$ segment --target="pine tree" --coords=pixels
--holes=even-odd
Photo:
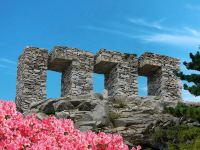
[[[195,96],[200,96],[200,74],[193,74],[187,75],[182,72],[181,72],[177,74],[179,75],[178,76],[182,79],[181,80],[189,81],[187,82],[191,82],[194,84],[191,86],[187,85],[189,84],[184,84],[184,89],[189,91],[189,92]],[[186,62],[186,61],[182,63],[186,66],[186,68],[189,70],[193,70],[200,71],[200,53],[198,50],[197,52],[194,56],[191,52],[190,54],[191,62]]]

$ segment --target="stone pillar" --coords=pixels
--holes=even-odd
[[[51,70],[57,71],[62,73],[61,86],[61,95],[62,97],[70,95],[72,96],[85,95],[91,95],[93,92],[93,85],[92,78],[94,62],[94,58],[93,54],[88,52],[73,48],[72,48],[57,46],[52,51],[50,55],[49,68]]]
[[[178,59],[162,55],[155,54],[151,53],[144,53],[139,59],[139,75],[146,76],[148,77],[148,94],[151,95],[157,96],[161,96],[169,100],[170,101],[177,100],[181,100],[181,93],[182,87],[180,79],[175,75],[175,72],[179,71],[180,67],[180,62]]]
[[[46,49],[42,49],[33,47],[29,47],[25,48],[18,61],[17,76],[16,94],[16,98],[15,100],[18,111],[23,112],[29,109],[29,103],[38,101],[43,100],[46,98],[46,76],[48,60],[48,52]]]
[[[181,100],[182,98],[182,83],[179,77],[176,76],[174,72],[175,72],[179,71],[180,67],[180,63],[175,61],[169,61],[169,62],[165,64],[162,68],[162,75],[161,82],[162,88],[161,95],[167,98],[177,99]]]
[[[161,83],[162,73],[161,68],[158,68],[158,70],[154,71],[153,72],[148,74],[147,79],[148,84],[147,82],[148,89],[148,95],[159,96],[161,95]]]
[[[108,92],[108,96],[117,96],[126,95],[124,96],[136,95],[138,94],[137,81],[137,59],[135,54],[124,54],[117,52],[112,51],[108,51],[104,49],[103,49],[98,52],[98,53],[95,58],[95,73],[100,73],[105,75],[105,83],[104,81],[105,88]]]

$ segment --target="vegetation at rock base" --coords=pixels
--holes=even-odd
[[[109,114],[109,118],[112,122],[116,119],[120,118],[121,115],[119,113],[115,112],[109,112],[108,116]]]
[[[175,108],[169,107],[165,108],[165,111],[168,113],[172,114],[174,116],[179,117],[183,117],[187,119],[193,119],[195,120],[200,121],[200,107],[196,106],[189,106],[185,104],[181,103],[178,103],[176,107]]]
[[[127,104],[124,99],[119,99],[121,100],[117,100],[115,103],[114,107],[117,108],[126,108],[127,106]]]
[[[177,74],[181,79],[191,83],[193,83],[193,85],[191,86],[187,85],[189,84],[184,84],[184,89],[189,91],[192,94],[196,96],[200,96],[200,74],[195,74],[187,75],[182,72],[181,72]],[[191,53],[190,52],[190,57],[192,61],[190,62],[186,62],[186,61],[183,63],[186,67],[188,70],[193,70],[200,71],[200,52],[198,51],[195,55]]]
[[[152,145],[159,145],[160,149],[169,150],[199,150],[200,148],[200,127],[192,126],[183,123],[179,123],[176,125],[177,124],[172,124],[167,127],[155,127],[153,131],[151,133],[150,137],[152,140]],[[200,107],[196,106],[189,106],[185,104],[179,102],[175,108],[169,107],[165,108],[165,113],[168,113],[180,118],[183,118],[183,120],[187,120],[189,119],[195,121],[200,121]]]
[[[151,139],[152,137],[154,143],[159,143],[161,149],[170,150],[199,150],[200,148],[200,128],[198,127],[191,127],[184,125],[176,125],[174,126],[168,127],[167,129],[157,128],[155,128],[154,132],[151,136]]]

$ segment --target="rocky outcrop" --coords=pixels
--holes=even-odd
[[[63,118],[72,119],[74,122],[76,127],[83,131],[89,130],[98,131],[103,131],[109,133],[117,133],[121,134],[127,143],[131,144],[149,144],[151,139],[148,136],[148,132],[152,130],[156,126],[166,126],[172,123],[177,122],[178,118],[176,118],[168,114],[163,113],[164,107],[167,106],[175,106],[176,102],[171,102],[167,101],[161,97],[155,96],[142,97],[134,96],[125,97],[127,96],[105,97],[101,94],[96,94],[92,96],[88,96],[64,97],[56,99],[50,99],[37,102],[33,102],[30,106],[30,110],[23,115],[28,115],[32,113],[36,113],[38,118],[41,119],[50,115],[55,115],[58,119]]]

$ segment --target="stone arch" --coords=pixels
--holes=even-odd
[[[105,83],[105,88],[108,92],[108,96],[113,96],[124,95],[128,96],[132,95],[136,95],[138,94],[137,83],[137,59],[135,54],[123,54],[119,52],[111,51],[109,51],[105,49],[102,49],[96,54],[95,59],[94,71],[95,73],[104,74],[105,78],[104,85]]]
[[[57,46],[56,48],[55,46],[49,56],[49,62],[48,69],[62,73],[61,86],[61,96],[63,97],[69,95],[73,96],[84,95],[91,95],[93,92],[93,85],[92,78],[94,58],[93,54],[88,52],[73,48],[72,48]]]
[[[181,89],[182,87],[179,82],[180,80],[175,74],[174,72],[179,70],[180,61],[178,59],[169,57],[167,56],[150,53],[144,53],[144,54],[140,56],[138,65],[139,71],[139,75],[147,76],[148,78],[148,94],[151,95],[157,96],[161,96],[173,101],[174,99],[179,100],[181,99]]]

